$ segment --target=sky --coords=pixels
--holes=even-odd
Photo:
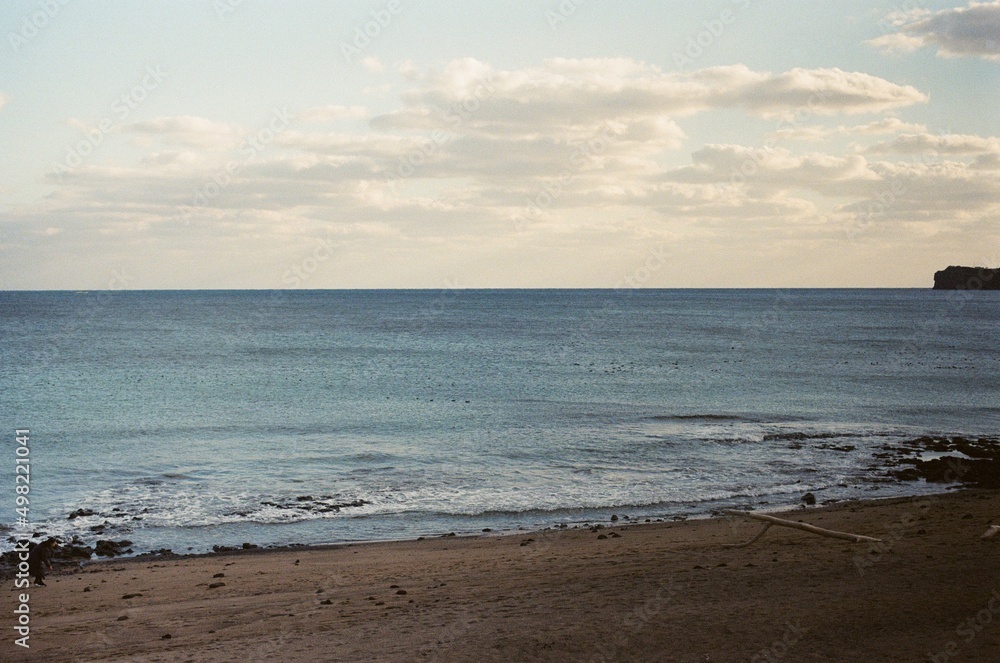
[[[930,287],[934,271],[953,264],[1000,266],[1000,2],[723,0],[701,2],[602,0],[345,2],[238,0],[112,2],[91,0],[4,0],[0,16],[0,289],[624,287]]]

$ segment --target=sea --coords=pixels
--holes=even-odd
[[[0,467],[0,551],[24,535],[130,540],[135,553],[169,548],[178,553],[208,552],[214,546],[319,544],[571,527],[595,522],[696,519],[726,508],[792,508],[810,491],[820,501],[916,495],[948,488],[888,477],[883,448],[925,436],[1000,436],[1000,292],[902,289],[786,290],[451,290],[0,292]],[[16,481],[17,464],[29,466],[28,493]],[[28,430],[24,445],[17,442],[17,430]]]

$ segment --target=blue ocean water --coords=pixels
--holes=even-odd
[[[887,481],[878,453],[883,445],[927,435],[996,436],[1000,431],[1000,353],[996,351],[1000,293],[923,290],[450,290],[446,291],[208,291],[0,293],[0,409],[7,480],[0,487],[0,520],[14,537],[14,430],[30,429],[30,530],[85,539],[129,538],[138,550],[205,551],[213,545],[314,543],[398,538],[586,522],[622,513],[641,519],[704,515],[722,506],[789,506],[810,490],[821,500],[911,494],[932,489],[923,483]],[[68,518],[81,507],[95,515]]]

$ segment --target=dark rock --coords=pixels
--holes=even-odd
[[[398,595],[406,595],[407,593],[408,592],[404,589],[400,589],[395,593]]]
[[[332,605],[333,603],[334,602],[330,599],[327,599],[319,602],[322,605]]]
[[[126,600],[138,597],[142,597],[144,595],[140,593],[126,593],[128,594],[124,594],[121,598],[124,600]]]
[[[51,557],[55,560],[61,560],[72,561],[81,559],[90,560],[94,552],[94,548],[88,546],[69,543],[58,546]]]
[[[901,444],[902,448],[892,449],[899,456],[889,464],[914,466],[888,470],[888,474],[902,481],[923,479],[935,483],[949,483],[958,482],[983,488],[1000,488],[1000,440],[993,439],[937,438],[922,437]],[[969,458],[947,455],[928,460],[922,460],[913,456],[924,451],[946,454],[952,451],[963,454]]]
[[[68,519],[72,520],[78,517],[83,517],[87,516],[96,515],[96,512],[91,509],[85,509],[81,508],[69,514]]]
[[[168,633],[161,636],[161,639],[171,639],[172,637],[172,635]]]
[[[241,547],[245,550],[255,549],[259,548],[259,546],[255,544],[244,542]]]
[[[613,522],[615,522],[619,520],[619,518],[617,515],[613,514],[610,519]]]
[[[810,492],[808,492],[802,496],[801,500],[804,504],[809,505],[815,505],[817,500],[814,494]]]
[[[959,290],[1000,290],[1000,268],[949,266],[944,270],[934,273],[934,289]]]
[[[604,540],[608,538],[607,535],[603,534],[599,534],[597,538],[597,539],[602,540]]]
[[[216,582],[208,585],[208,589],[213,589],[223,587],[225,586],[225,583],[221,582]]]
[[[236,551],[242,549],[237,547],[229,546],[217,545],[213,545],[212,550],[216,553],[227,552],[231,552]]]
[[[220,573],[215,574],[214,573],[213,578],[220,578],[225,577],[225,574],[220,572]]]
[[[118,617],[116,621],[125,621],[129,619],[129,616],[125,615]]]
[[[120,541],[104,540],[99,540],[96,542],[94,552],[99,556],[112,557],[132,552],[131,546],[132,542],[128,540],[124,539]]]

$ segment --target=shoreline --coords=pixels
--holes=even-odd
[[[743,518],[727,517],[656,523],[600,523],[601,528],[556,529],[316,546],[295,546],[180,556],[114,558],[59,570],[47,579],[48,588],[29,588],[32,614],[31,651],[0,641],[1,649],[31,660],[410,660],[752,661],[917,661],[953,649],[967,660],[989,660],[1000,644],[1000,597],[996,550],[1000,538],[980,540],[988,525],[1000,522],[1000,492],[965,489],[918,497],[875,498],[785,511],[783,516],[822,527],[882,538],[879,544],[853,544],[776,526],[748,548],[723,547],[748,541],[761,527]]]

